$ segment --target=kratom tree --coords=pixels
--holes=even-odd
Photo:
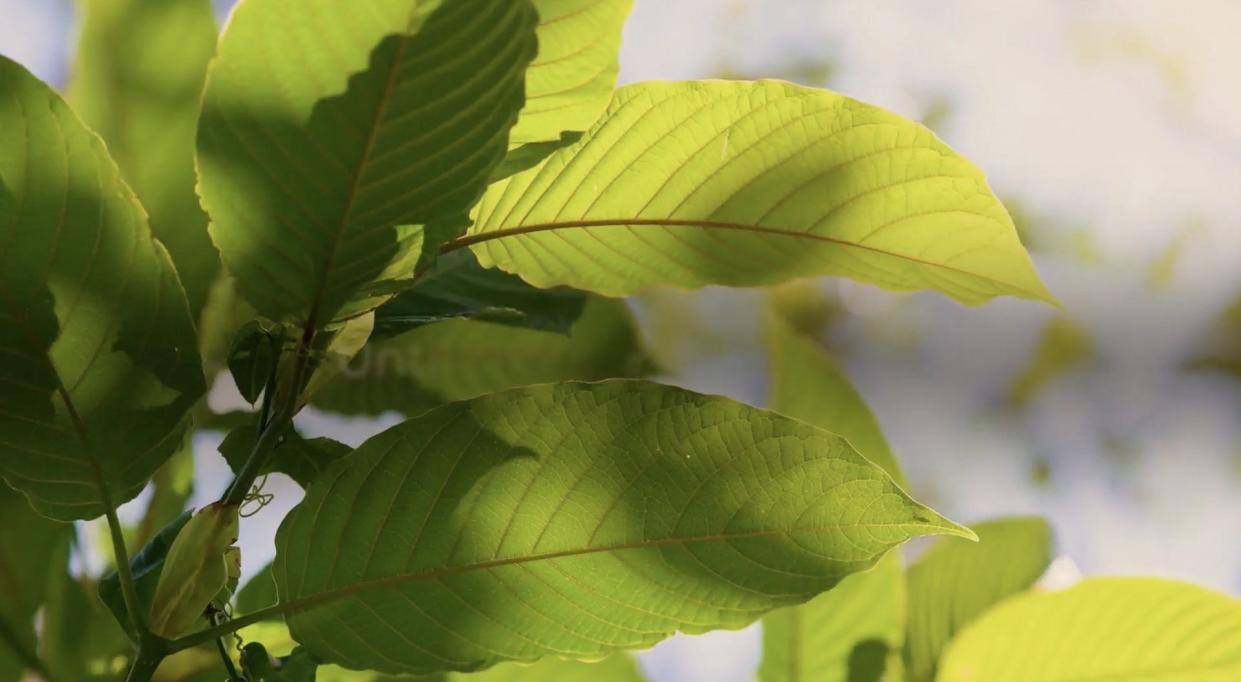
[[[1052,556],[1050,530],[1038,519],[1003,519],[967,529],[914,500],[875,420],[830,355],[778,304],[766,321],[772,361],[771,411],[645,380],[656,372],[621,298],[659,287],[766,286],[811,276],[843,276],[897,291],[934,289],[970,306],[1003,295],[1053,302],[981,171],[919,124],[837,93],[776,81],[646,82],[615,88],[618,43],[629,0],[241,0],[217,41],[208,0],[84,0],[85,22],[67,101],[16,63],[0,58],[0,502],[0,678],[97,679],[363,680],[406,675],[486,680],[641,680],[626,653],[674,635],[764,623],[763,680],[1232,679],[1241,671],[1241,607],[1228,598],[1172,582],[1095,579],[1062,594],[1029,590]],[[263,480],[276,471],[304,486],[306,496],[279,524],[274,562],[256,571],[236,544],[243,513],[263,513]],[[296,417],[306,405],[355,415],[399,411],[407,418],[356,447],[298,433]],[[188,512],[195,431],[220,429],[235,477],[212,504]],[[68,561],[85,550],[71,522],[104,518],[113,572],[101,577]],[[214,415],[203,399],[211,384],[231,380],[254,410]],[[906,573],[895,546],[925,535],[948,535]],[[139,523],[122,524],[117,508],[149,490]]]

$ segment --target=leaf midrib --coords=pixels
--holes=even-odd
[[[562,221],[530,224],[465,235],[445,244],[441,249],[441,253],[446,253],[485,242],[528,234],[566,229],[608,227],[697,227],[705,229],[731,230],[811,240],[862,250],[910,262],[919,265],[936,268],[983,280],[992,284],[1016,290],[1032,299],[1045,299],[1045,294],[992,277],[944,263],[940,263],[850,240],[779,227],[720,221],[687,219],[614,218]]]
[[[238,620],[239,625],[257,622],[276,615],[304,610],[322,604],[373,590],[395,587],[408,583],[441,578],[500,567],[571,557],[665,546],[750,539],[782,536],[805,533],[819,533],[832,530],[871,528],[895,528],[928,530],[936,534],[965,535],[952,527],[925,523],[861,523],[857,524],[831,524],[809,527],[798,527],[745,532],[672,537],[579,548],[489,560],[438,568],[412,573],[406,573],[354,583],[346,586],[301,597],[254,612]]]

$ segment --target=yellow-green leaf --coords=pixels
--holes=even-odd
[[[1003,207],[990,190],[980,170],[918,124],[836,93],[772,81],[740,82],[638,83],[618,90],[603,118],[575,144],[560,149],[539,165],[493,185],[479,204],[473,228],[445,248],[472,247],[484,266],[499,266],[538,286],[566,285],[621,297],[657,286],[696,288],[711,284],[746,286],[773,284],[799,276],[826,274],[850,277],[896,290],[937,289],[972,305],[1003,294],[1050,301]]]
[[[1010,599],[993,608],[958,635],[945,654],[938,680],[942,682],[1201,682],[1233,682],[1241,678],[1241,601],[1194,585],[1155,578],[1102,578],[1086,580],[1067,590],[1056,592],[1033,591]]]

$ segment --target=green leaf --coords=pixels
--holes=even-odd
[[[906,606],[904,570],[899,555],[890,554],[871,570],[847,577],[837,587],[805,604],[773,612],[763,618],[763,656],[759,671],[760,682],[811,682],[879,680],[903,644]],[[872,414],[825,348],[795,329],[780,311],[774,310],[768,316],[767,339],[770,355],[769,405],[778,412],[838,434],[901,485],[905,485],[902,472]]]
[[[185,511],[157,533],[130,561],[130,568],[135,584],[139,604],[144,609],[148,609],[157,587],[166,556],[175,538],[193,515],[191,511]],[[100,580],[98,587],[99,596],[118,622],[135,642],[139,640],[137,634],[131,631],[131,622],[124,600],[117,572],[111,572]]]
[[[570,380],[589,380],[647,376],[655,369],[643,348],[634,322],[624,302],[591,296],[568,335],[476,321],[453,320],[419,328],[401,335],[369,344],[351,367],[314,397],[316,407],[346,414],[378,414],[391,409],[413,416],[442,403],[474,397],[522,385]]]
[[[240,571],[240,558],[237,548],[232,546],[238,538],[238,507],[217,502],[199,509],[178,532],[167,552],[149,609],[149,627],[154,634],[170,639],[184,635],[196,625],[205,624],[204,615],[207,607],[232,579],[234,588]]]
[[[272,571],[272,565],[270,562],[253,576],[238,592],[236,596],[236,606],[239,613],[246,614],[274,605],[277,601],[276,587]]]
[[[476,670],[504,660],[530,660],[549,655],[594,659],[615,649],[647,647],[674,633],[743,627],[771,609],[800,603],[875,563],[887,550],[912,537],[931,534],[973,535],[906,496],[886,474],[856,453],[844,439],[791,419],[721,398],[639,381],[535,385],[447,405],[377,435],[325,471],[279,527],[274,575],[292,636],[317,658],[349,667],[400,673]]]
[[[374,308],[389,296],[369,290],[379,282],[410,278],[423,248],[422,224],[462,213],[472,205],[508,148],[508,133],[524,101],[524,71],[536,51],[534,28],[537,18],[529,0],[457,0],[440,4],[427,16],[413,0],[243,0],[234,10],[209,73],[198,136],[199,192],[212,220],[211,234],[242,293],[264,317],[314,328]]]
[[[229,371],[242,398],[252,405],[256,402],[270,380],[282,347],[282,331],[257,319],[246,324],[241,330],[229,354],[227,364]]]
[[[10,485],[26,494],[39,513],[61,520],[93,518],[137,495],[151,476],[180,443],[190,409],[206,389],[186,300],[166,251],[152,238],[142,209],[122,179],[99,138],[85,128],[58,95],[16,63],[0,57],[0,127],[7,141],[0,151],[0,263],[0,474]]]
[[[772,81],[740,82],[641,83],[618,89],[606,114],[578,143],[557,152],[540,165],[492,186],[480,203],[469,234],[446,245],[446,251],[471,246],[484,266],[499,266],[538,286],[566,285],[619,297],[660,286],[695,288],[707,285],[756,286],[817,274],[847,276],[895,290],[938,289],[965,303],[976,304],[1002,294],[1053,301],[1041,284],[1004,208],[989,189],[981,171],[918,124],[835,93]]]
[[[631,8],[632,0],[534,0],[540,19],[537,31],[539,53],[526,72],[526,103],[511,133],[513,145],[557,140],[563,132],[587,130],[604,111],[612,94],[619,69],[618,56],[622,29]]]
[[[993,605],[1009,596],[1028,589],[1043,573],[1050,562],[1053,541],[1051,529],[1043,519],[1032,517],[1015,517],[976,524],[973,528],[979,537],[978,543],[965,543],[948,539],[939,543],[919,559],[908,571],[909,609],[905,654],[908,678],[912,682],[920,682],[933,679],[939,657],[954,635]],[[1009,678],[983,676],[977,679],[1005,679]]]
[[[769,315],[767,336],[770,357],[769,404],[775,410],[845,437],[864,456],[886,471],[901,486],[908,487],[900,466],[884,437],[877,421],[828,350],[813,339],[795,330],[780,313],[774,312]]]
[[[247,679],[256,682],[314,682],[316,678],[316,670],[318,663],[301,648],[295,649],[289,656],[274,660],[261,643],[251,642],[246,644],[241,653],[241,661],[248,675]]]
[[[567,288],[540,289],[530,286],[516,276],[494,269],[483,269],[472,254],[463,250],[440,258],[434,271],[430,272],[416,285],[382,306],[375,313],[376,333],[383,336],[392,336],[425,324],[453,319],[472,319],[529,328],[567,333],[571,325],[581,314],[586,301],[586,293]]]
[[[1092,343],[1081,327],[1065,316],[1057,316],[1047,323],[1034,354],[1029,363],[1013,381],[1010,387],[1008,399],[1010,405],[1017,407],[1027,405],[1035,395],[1055,379],[1071,370],[1089,358],[1093,354]]]
[[[1086,580],[1072,588],[1056,592],[1032,592],[1009,599],[983,615],[956,638],[946,653],[938,680],[942,682],[993,680],[1016,682],[1142,681],[1147,682],[1229,682],[1241,678],[1241,601],[1193,585],[1155,578],[1099,578]]]
[[[73,535],[73,525],[53,521],[34,512],[22,495],[0,482],[0,594],[0,681],[20,680],[25,658],[37,655],[35,616],[48,593],[48,572],[67,564],[65,552]],[[25,654],[19,655],[18,648]]]
[[[900,556],[891,552],[869,571],[848,576],[838,586],[803,605],[777,610],[762,619],[763,651],[758,676],[759,682],[846,682],[883,680],[891,659],[898,659],[904,636],[906,597],[904,572]]]
[[[578,141],[582,135],[582,131],[566,131],[561,133],[560,138],[543,142],[531,142],[510,149],[502,162],[493,169],[490,182],[496,182],[536,166],[554,152]]]
[[[196,318],[219,268],[219,259],[207,233],[207,222],[194,191],[194,139],[207,64],[215,49],[217,33],[210,0],[86,0],[80,3],[83,20],[67,98],[81,118],[105,140],[125,179],[149,213],[152,232],[167,247],[184,286],[192,313]]]
[[[269,455],[258,475],[279,472],[287,475],[304,488],[328,465],[351,451],[349,446],[329,438],[304,438],[291,427],[282,440]],[[256,428],[252,423],[235,429],[228,434],[220,445],[219,450],[234,473],[239,472],[249,457],[257,441]]]

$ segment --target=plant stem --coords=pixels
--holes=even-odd
[[[149,682],[161,663],[168,653],[166,643],[162,640],[146,637],[139,647],[137,655],[126,678],[126,682]]]
[[[142,611],[136,590],[135,582],[130,569],[130,562],[121,525],[115,509],[111,504],[106,504],[106,515],[112,543],[117,573],[121,588],[123,601],[129,616],[131,628],[140,641],[147,633],[145,613]]]
[[[290,386],[278,388],[276,372],[265,389],[264,412],[273,400],[268,397],[284,388],[284,394],[275,396],[280,402],[274,405],[269,418],[265,415],[260,417],[260,434],[247,460],[220,500],[221,504],[235,506],[242,504],[271,453],[285,433],[298,409],[303,376],[307,368],[311,342],[314,336],[314,329],[307,327],[295,349],[296,356]]]

